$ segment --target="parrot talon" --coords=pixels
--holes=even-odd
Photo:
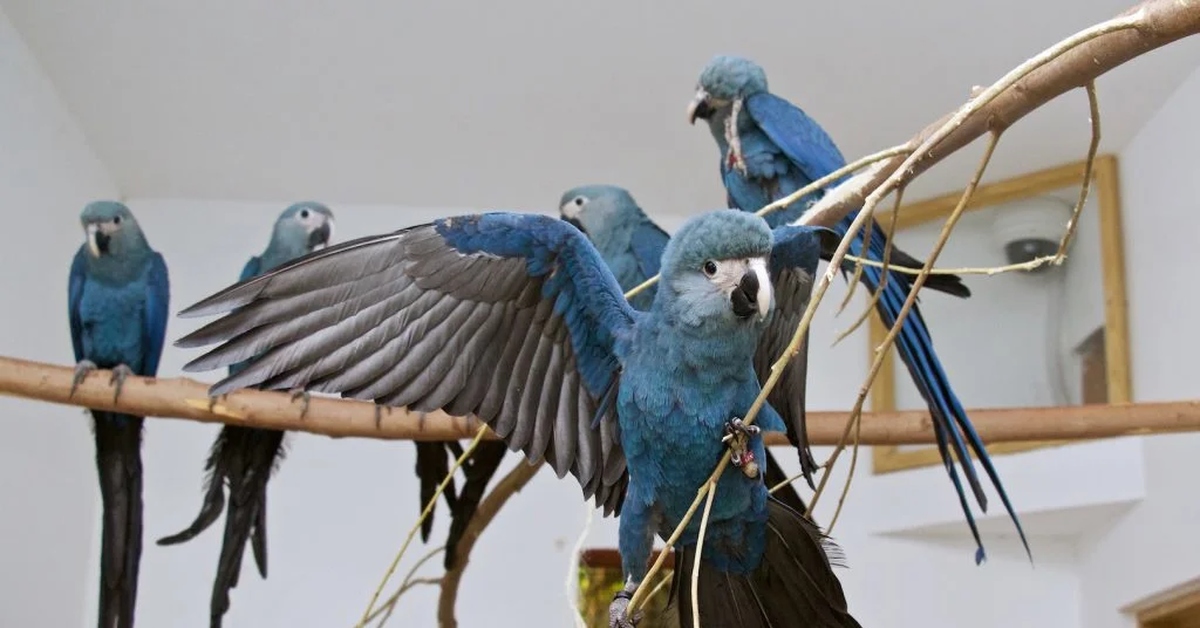
[[[759,471],[759,466],[755,460],[755,456],[749,445],[749,439],[761,432],[760,428],[753,424],[748,425],[739,417],[735,417],[725,424],[725,434],[721,441],[729,444],[730,452],[730,462],[741,470],[749,478],[753,479],[758,477]]]
[[[113,399],[114,404],[117,402],[122,391],[126,378],[134,374],[131,368],[124,364],[119,364],[112,369],[112,373],[109,384],[115,388]]]
[[[631,601],[634,591],[630,590],[630,584],[625,588],[615,594],[609,608],[609,628],[635,628],[638,623],[642,620],[644,613],[640,610],[634,612],[631,618],[627,613],[628,607]],[[632,588],[636,591],[636,586]]]
[[[85,359],[78,362],[75,368],[70,391],[69,397],[73,397],[78,387],[86,378],[88,374],[98,368],[94,362]]]
[[[208,398],[209,402],[207,412],[212,413],[215,407],[219,400],[223,399],[226,395],[209,395]]]
[[[301,409],[299,418],[302,420],[306,417],[309,407],[311,397],[310,393],[302,388],[292,390],[290,397],[290,400],[293,404],[297,399],[301,399]]]

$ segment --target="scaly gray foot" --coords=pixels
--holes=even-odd
[[[115,387],[113,400],[114,404],[118,401],[120,395],[125,381],[127,377],[134,375],[132,369],[128,366],[124,364],[118,364],[112,371],[112,375],[110,379],[110,385]]]
[[[97,365],[90,360],[84,359],[77,363],[75,367],[69,397],[74,395],[79,385],[82,383],[89,373],[97,369]]]
[[[631,600],[633,592],[636,590],[636,586],[630,588],[629,584],[624,589],[615,594],[609,609],[609,628],[636,628],[637,623],[641,621],[644,613],[641,610],[635,611],[631,617],[627,615],[627,610]]]
[[[300,419],[303,420],[305,418],[309,408],[310,399],[311,399],[310,393],[302,388],[292,389],[290,400],[294,403],[297,399],[301,399],[301,408]]]

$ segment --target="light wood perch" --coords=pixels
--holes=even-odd
[[[36,400],[153,417],[181,419],[320,434],[332,437],[356,437],[399,440],[444,440],[473,438],[479,424],[473,417],[453,417],[441,412],[421,413],[382,408],[366,402],[313,396],[306,415],[300,418],[301,403],[284,392],[241,390],[219,399],[210,413],[206,384],[187,378],[156,379],[131,376],[126,380],[120,399],[114,403],[109,371],[97,370],[90,374],[70,398],[73,368],[0,356],[0,394]],[[1129,435],[1200,431],[1200,401],[1032,408],[978,409],[969,411],[973,422],[985,443],[1037,440],[1078,440]],[[927,411],[863,413],[861,443],[871,445],[928,444],[935,442]],[[811,443],[818,445],[836,445],[844,429],[846,412],[809,412],[808,427]],[[782,433],[768,433],[767,443],[774,446],[788,444]],[[489,432],[487,439],[497,438]]]

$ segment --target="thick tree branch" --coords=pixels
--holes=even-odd
[[[422,414],[399,409],[383,409],[377,426],[375,405],[353,400],[313,397],[306,415],[300,418],[300,403],[292,401],[288,392],[241,390],[219,399],[213,413],[207,410],[206,384],[186,378],[153,379],[134,376],[127,377],[120,399],[114,403],[109,371],[95,370],[79,387],[73,397],[68,397],[74,368],[0,356],[0,395],[162,418],[180,419],[319,434],[334,437],[357,437],[396,440],[467,440],[473,438],[480,423],[473,418],[450,416],[440,412]],[[1087,439],[1172,432],[1200,431],[1200,400],[1175,402],[1033,408],[971,409],[972,422],[985,442]],[[928,411],[911,411],[862,413],[861,444],[868,445],[933,444],[934,438]],[[819,411],[807,413],[810,442],[816,445],[834,445],[841,439],[847,411]],[[770,446],[790,446],[783,434],[770,432],[765,439]],[[489,431],[484,440],[495,440],[495,435]]]
[[[966,118],[950,133],[917,158],[898,180],[902,186],[941,160],[988,132],[1001,131],[1054,98],[1072,89],[1083,88],[1108,71],[1154,49],[1200,32],[1200,3],[1196,0],[1147,0],[1124,12],[1118,19],[1142,12],[1132,28],[1107,33],[1075,47],[1028,74],[987,104]],[[867,171],[848,180],[811,207],[803,218],[804,223],[832,226],[851,211],[858,209],[869,195],[883,185],[910,156],[902,154],[872,165]],[[914,150],[946,125],[955,115],[956,111],[944,116],[921,131],[906,144]]]

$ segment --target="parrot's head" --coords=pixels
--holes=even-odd
[[[287,251],[293,256],[303,255],[327,246],[332,239],[334,226],[333,212],[326,206],[318,202],[306,201],[293,204],[284,210],[275,223],[272,236],[272,244],[279,246]]]
[[[697,118],[707,120],[731,107],[734,100],[745,98],[755,94],[769,91],[766,74],[760,66],[747,58],[728,55],[719,55],[712,59],[701,72],[694,97],[687,107],[688,122],[693,125]]]
[[[94,259],[107,258],[120,258],[126,253],[140,250],[146,246],[145,238],[137,222],[128,207],[118,201],[94,201],[85,206],[80,217],[81,223],[85,234],[87,250]]]
[[[602,238],[610,231],[620,225],[631,223],[641,211],[629,192],[623,188],[611,185],[586,185],[570,189],[561,196],[559,203],[560,217],[576,227],[593,239]]]
[[[773,295],[768,266],[774,236],[765,221],[751,213],[734,210],[718,210],[690,219],[672,236],[663,254],[660,289],[656,298],[672,317],[693,326],[716,322],[740,323],[763,321],[770,312]]]

